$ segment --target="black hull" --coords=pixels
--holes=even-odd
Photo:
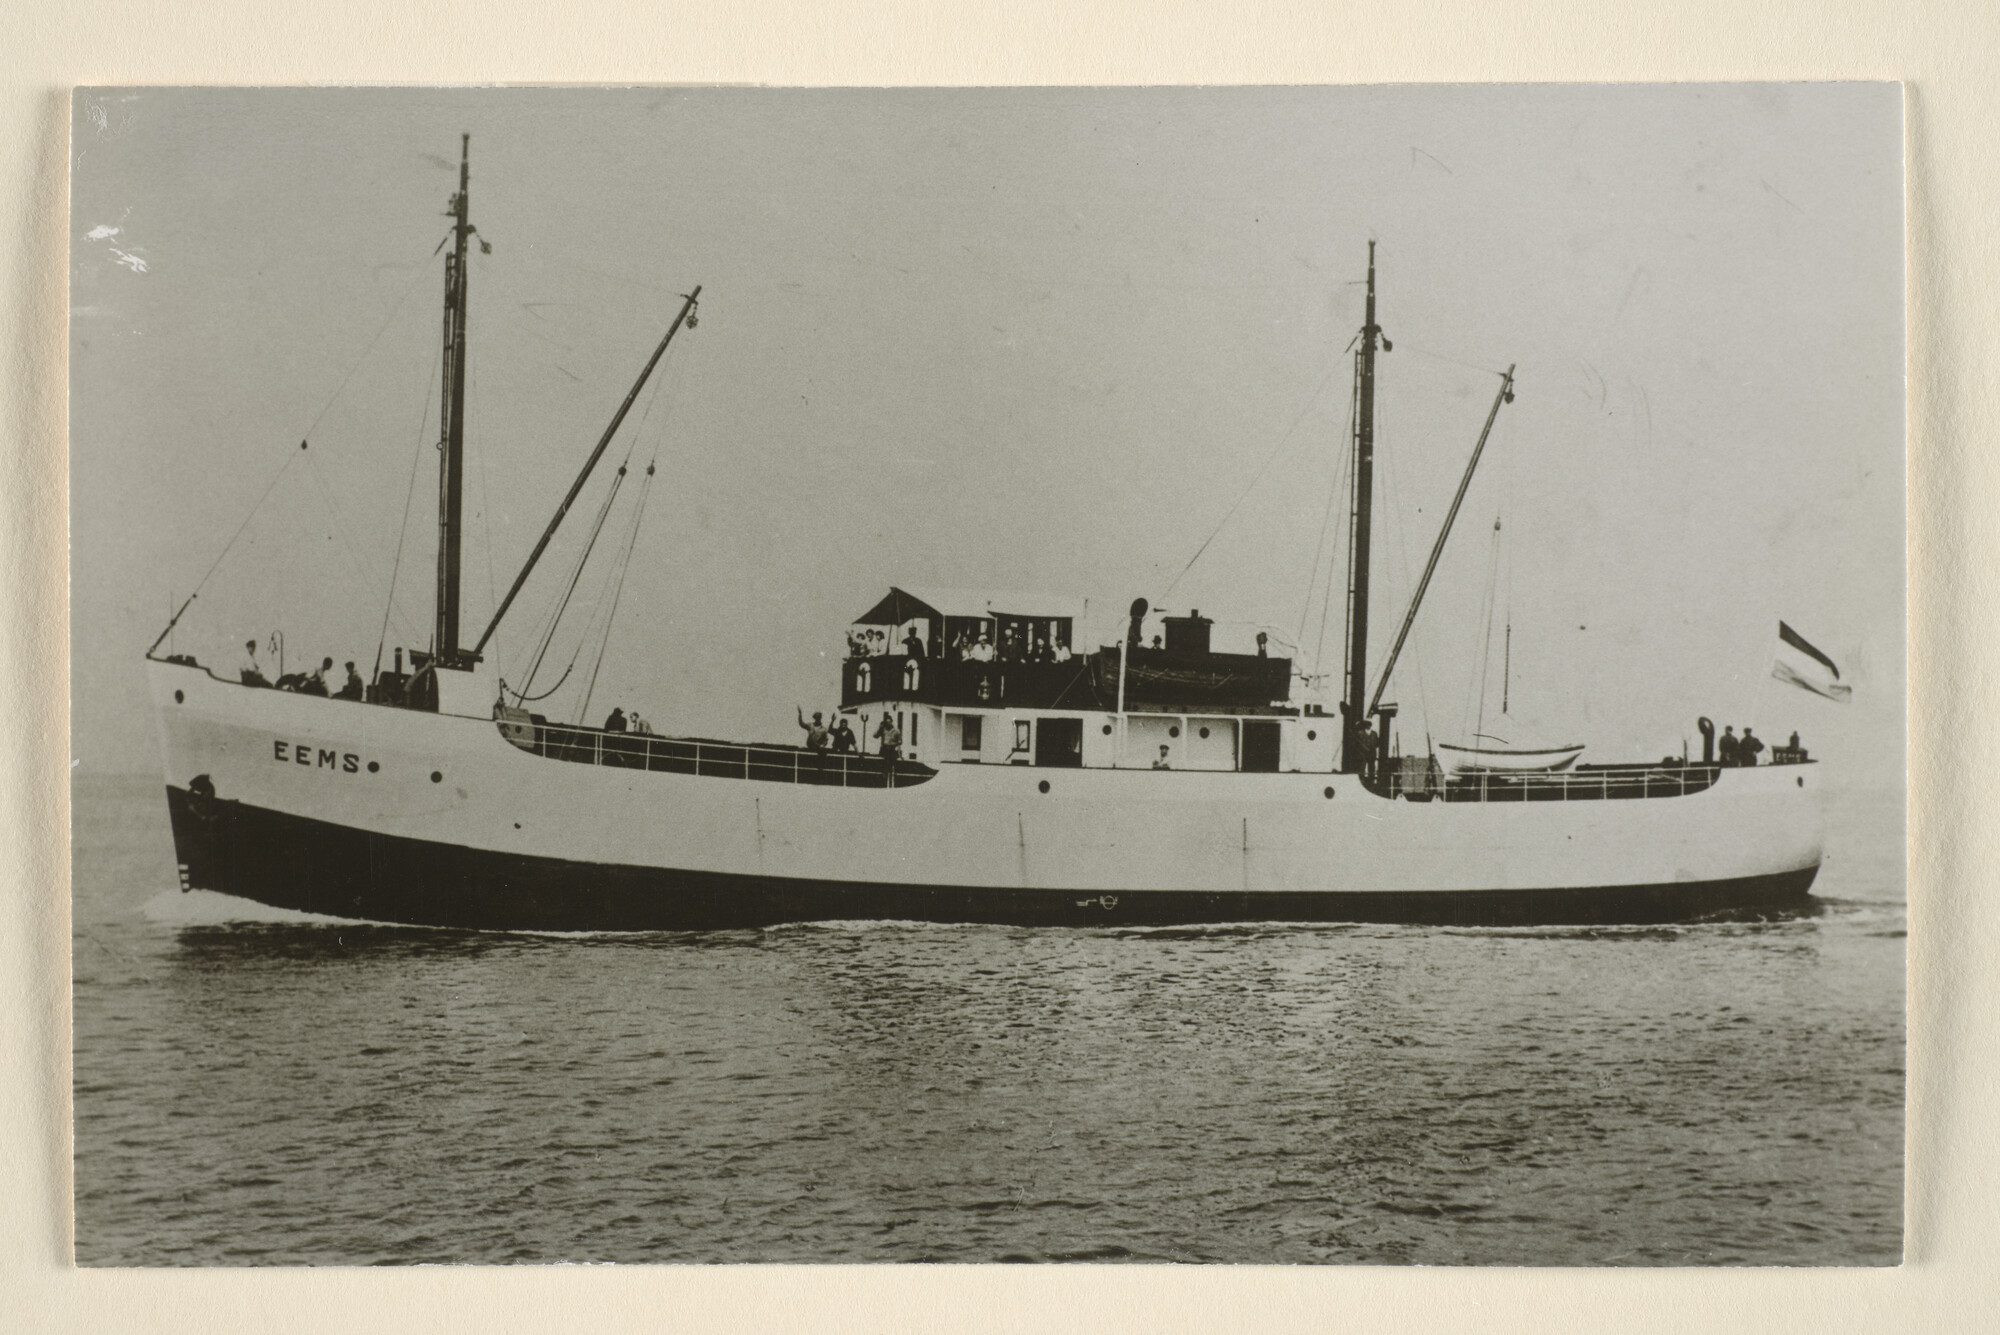
[[[594,863],[495,852],[373,833],[189,793],[169,785],[168,803],[184,888],[216,891],[284,909],[385,922],[488,930],[654,931],[756,928],[791,922],[863,919],[1095,927],[1274,921],[1366,922],[1447,925],[1622,925],[1679,921],[1721,913],[1803,908],[1818,866],[1780,874],[1715,881],[1566,889],[1462,892],[1271,892],[1203,893],[1147,889],[1115,892],[864,883],[764,877]]]

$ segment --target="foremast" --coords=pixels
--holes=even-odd
[[[1393,347],[1376,322],[1375,243],[1370,240],[1364,323],[1356,356],[1356,412],[1352,446],[1353,452],[1346,638],[1348,653],[1341,709],[1344,718],[1341,773],[1362,774],[1369,765],[1368,724],[1364,706],[1367,683],[1367,637],[1369,609],[1374,431],[1374,378],[1377,344],[1386,352]]]

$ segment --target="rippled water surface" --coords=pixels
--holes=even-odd
[[[1620,930],[1453,930],[1371,927],[1102,930],[855,924],[694,935],[518,936],[317,923],[176,887],[161,790],[150,781],[83,778],[76,787],[74,944],[77,1255],[82,1264],[1043,1260],[1568,1264],[1895,1263],[1901,1250],[1904,930],[1899,798],[1846,799],[1813,913],[1784,921]]]

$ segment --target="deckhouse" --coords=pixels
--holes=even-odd
[[[1198,612],[1158,618],[1164,629],[1147,642],[1144,604],[1135,604],[1123,642],[1082,652],[1075,639],[1089,609],[1082,600],[1053,595],[894,587],[849,625],[840,710],[858,720],[863,737],[878,737],[885,716],[903,737],[903,754],[928,763],[1265,772],[1333,770],[1339,730],[1316,708],[1291,704],[1292,661],[1256,653],[1218,652],[1210,646],[1213,621]]]

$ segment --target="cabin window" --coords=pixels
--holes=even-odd
[[[920,676],[920,669],[919,660],[912,658],[906,661],[903,673],[903,685],[905,689],[913,691],[918,688]]]
[[[909,743],[913,751],[917,745],[920,716],[912,710],[910,717]]]
[[[866,695],[871,689],[872,667],[865,659],[858,664],[855,674],[856,692]]]
[[[1026,720],[1017,720],[1015,726],[1014,751],[1026,751],[1030,749],[1031,739],[1031,723]]]
[[[983,731],[983,718],[979,716],[965,716],[962,720],[962,750],[976,752],[982,749]]]

